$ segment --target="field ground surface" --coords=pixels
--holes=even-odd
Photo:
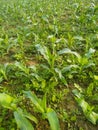
[[[98,0],[0,0],[0,130],[59,130],[98,130]]]

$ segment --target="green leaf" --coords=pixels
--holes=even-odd
[[[81,36],[75,36],[74,38],[75,40],[84,41],[85,39]]]
[[[25,117],[33,121],[34,121],[37,125],[38,121],[35,116],[32,115],[26,112],[23,113],[24,117]]]
[[[15,62],[15,66],[19,68],[20,70],[24,72],[28,75],[29,73],[29,69],[24,65],[19,62]]]
[[[16,109],[18,110],[14,112],[14,116],[17,124],[20,129],[21,130],[34,130],[34,129],[32,125],[24,116],[24,114],[23,114],[21,109],[19,108],[20,109]]]
[[[90,48],[89,51],[84,55],[88,58],[90,58],[92,55],[93,54],[95,53],[95,49]]]
[[[46,49],[46,47],[39,44],[38,44],[35,46],[37,50],[38,51],[42,54],[40,55],[43,55],[46,60],[49,61],[49,51],[47,47]]]
[[[37,108],[39,110],[43,113],[44,113],[44,109],[43,108],[40,104],[40,101],[35,94],[30,91],[24,91],[25,96],[30,99],[31,99],[32,102]]]
[[[95,126],[98,119],[98,114],[92,111],[89,115],[87,115],[88,120],[93,124],[94,124]]]
[[[68,71],[72,71],[72,69],[75,69],[80,67],[77,65],[69,65],[67,66],[62,69],[62,73],[64,73]]]
[[[83,99],[79,99],[78,101],[77,99],[79,106],[81,106],[82,109],[84,113],[86,113],[89,106],[87,102]]]
[[[98,119],[98,114],[93,111],[93,107],[92,107],[85,101],[83,97],[79,92],[79,91],[74,90],[73,93],[75,94],[76,98],[75,98],[78,103],[78,104],[82,109],[85,116],[91,123],[95,125]]]
[[[17,106],[13,103],[14,99],[14,98],[4,93],[0,93],[0,105],[1,105],[6,108],[11,109],[15,108]]]
[[[3,64],[5,65],[0,65],[0,73],[6,81],[7,80],[8,80],[6,73],[7,68],[8,64]]]
[[[92,101],[98,101],[98,93],[95,94],[90,97]]]
[[[78,58],[80,59],[81,58],[79,54],[76,52],[72,51],[68,48],[65,48],[61,50],[58,52],[59,55],[64,54],[73,54]]]
[[[45,111],[46,111],[47,108],[46,101],[47,103],[46,98],[46,93],[43,97],[42,104]]]
[[[65,85],[67,85],[67,82],[65,78],[62,74],[62,71],[60,69],[56,68],[55,67],[55,71],[58,75],[60,79],[64,84]]]
[[[93,98],[93,95],[94,83],[90,83],[90,84],[87,89],[87,92],[86,92],[88,96],[92,96]]]
[[[47,117],[49,121],[51,129],[52,130],[60,130],[59,119],[58,121],[57,115],[55,111],[49,108],[47,110]]]
[[[94,79],[98,81],[98,75],[94,75]]]
[[[75,88],[77,88],[82,94],[83,90],[82,89],[78,84],[74,83]]]

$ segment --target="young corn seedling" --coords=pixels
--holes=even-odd
[[[36,123],[38,122],[36,118],[32,115],[28,113],[23,111],[21,108],[17,107],[16,101],[17,100],[12,97],[13,96],[9,96],[9,95],[4,93],[0,93],[0,105],[5,108],[8,109],[12,110],[17,124],[18,128],[20,128],[20,130],[34,130],[34,128],[30,122],[29,120],[31,120]]]
[[[47,119],[48,119],[51,129],[52,130],[60,130],[60,127],[56,112],[51,108],[48,108],[46,105],[46,95],[44,96],[42,100],[38,98],[35,94],[30,91],[24,91],[25,96],[31,100],[34,105],[37,109],[43,116],[44,117]]]
[[[77,101],[78,104],[82,108],[82,110],[85,116],[92,124],[96,125],[97,120],[98,121],[98,114],[93,111],[93,107],[90,106],[85,100],[82,94],[81,93],[83,92],[82,89],[80,88],[80,86],[77,85],[75,85],[77,87],[77,89],[73,90],[73,92],[75,96],[75,99]],[[78,90],[77,90],[78,89]]]
[[[47,62],[48,63],[47,67],[46,65],[43,65],[41,66],[45,68],[43,69],[48,69],[46,70],[50,72],[48,73],[52,73],[56,80],[57,82],[59,76],[60,81],[61,80],[66,86],[67,83],[59,68],[55,67],[56,65],[55,66],[56,62],[57,57],[58,59],[58,54],[55,54],[57,53],[53,50],[55,50],[54,46],[52,47],[53,51],[52,53],[46,46],[42,46],[39,44],[37,44],[36,47],[38,52],[42,53],[41,54]]]

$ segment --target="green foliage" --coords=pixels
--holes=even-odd
[[[10,96],[4,93],[0,93],[0,105],[1,105],[6,108],[14,110],[12,109],[16,109],[16,104],[13,102],[15,102],[13,97]]]
[[[47,117],[44,117],[48,119],[52,130],[60,130],[59,122],[57,116],[56,112],[52,109],[51,108],[47,108],[46,105],[46,96],[44,96],[43,100],[41,100],[38,98],[37,98],[35,94],[30,92],[31,91],[25,91],[24,94],[25,94],[27,98],[29,98],[36,107],[38,110],[39,112],[40,110],[40,113],[44,114],[42,115]]]
[[[32,102],[37,108],[41,113],[44,113],[44,110],[40,103],[40,100],[35,96],[37,95],[33,94],[29,91],[30,92],[24,92],[24,94],[28,97],[26,98],[30,98]]]
[[[85,100],[81,94],[78,90],[73,90],[73,94],[74,93],[76,97],[75,98],[78,103],[78,104],[82,109],[85,116],[91,123],[95,125],[98,119],[98,114],[93,111],[93,107],[90,106]]]
[[[18,109],[18,110],[14,112],[15,119],[19,128],[21,129],[19,130],[28,130],[26,129],[30,130],[34,130],[33,126],[31,124],[24,116],[21,110],[22,109]]]
[[[70,130],[77,129],[85,130],[90,129],[97,129],[98,111],[98,67],[98,0],[87,0],[89,1],[81,0],[28,0],[0,0],[0,105],[3,107],[0,107],[0,129],[14,130],[14,129],[48,129],[49,124],[52,130],[66,129]],[[81,108],[82,109],[77,108],[76,101]],[[88,122],[89,120],[92,124],[88,127]],[[76,89],[73,96],[72,92],[75,88]],[[84,121],[85,116],[88,120]],[[13,112],[15,117],[13,120]],[[47,120],[50,121],[48,125]],[[31,113],[34,113],[34,117]],[[59,125],[58,117],[60,121]],[[17,128],[16,124],[17,122],[18,128]],[[33,122],[35,124],[32,126]],[[29,102],[28,97],[30,100]]]
[[[30,114],[26,112],[22,112],[24,111],[22,109],[17,107],[14,100],[16,100],[14,98],[4,93],[0,93],[0,105],[4,107],[4,108],[11,109],[13,111],[15,119],[17,124],[20,129],[21,130],[25,130],[29,129],[30,130],[34,130],[33,126],[32,125],[27,119],[27,118],[35,122],[36,123],[38,123],[37,119],[33,116]]]
[[[76,57],[80,59],[81,58],[79,54],[73,51],[72,51],[68,48],[64,48],[64,49],[59,51],[58,54],[61,54],[59,55],[64,54],[72,54],[76,56]]]
[[[48,108],[47,111],[47,113],[46,114],[50,124],[52,130],[60,130],[59,122],[57,116],[57,115],[53,109]]]

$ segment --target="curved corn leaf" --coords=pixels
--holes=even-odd
[[[65,48],[59,51],[58,52],[59,55],[64,54],[73,54],[78,58],[80,59],[82,57],[76,52],[72,51],[68,48]]]
[[[44,113],[44,109],[43,108],[40,104],[40,101],[35,94],[30,91],[24,91],[25,96],[30,99],[31,99],[32,103],[37,107],[37,109],[43,113]]]
[[[78,104],[82,109],[85,116],[91,123],[95,125],[98,120],[98,114],[93,111],[93,107],[90,106],[85,100],[81,94],[78,90],[73,90],[73,92],[76,97],[75,98]]]
[[[13,64],[21,70],[21,71],[26,72],[24,73],[28,75],[29,73],[29,68],[28,68],[24,65],[19,62],[15,62],[15,64]]]
[[[33,121],[37,124],[38,122],[38,120],[36,119],[37,118],[32,115],[26,112],[22,113],[25,115],[23,116]]]
[[[49,109],[48,107],[47,112],[46,114],[50,124],[51,130],[60,130],[59,120],[58,120],[56,112],[50,108]]]
[[[56,68],[55,67],[55,71],[59,76],[60,80],[65,84],[63,85],[67,85],[67,82],[65,78],[62,74],[62,71],[60,69]]]
[[[34,47],[36,47],[37,51],[41,53],[41,55],[43,55],[46,60],[49,61],[49,52],[48,48],[39,44],[38,44]]]
[[[29,121],[30,120],[27,120],[24,116],[24,114],[23,114],[21,109],[19,108],[20,109],[16,109],[18,110],[14,112],[14,116],[17,124],[20,129],[21,130],[34,130],[33,126],[32,125]]]

